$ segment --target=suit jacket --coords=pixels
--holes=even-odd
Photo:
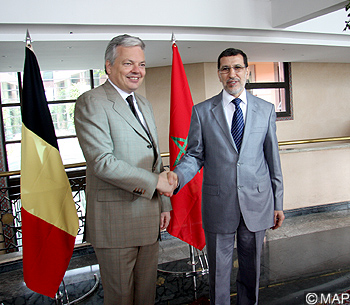
[[[186,154],[181,159],[175,170],[179,178],[179,189],[190,180],[203,166],[202,209],[203,226],[206,231],[216,233],[231,233],[235,232],[239,223],[241,213],[249,230],[254,232],[273,227],[274,210],[283,210],[283,189],[282,176],[276,132],[276,117],[274,105],[247,93],[247,110],[242,144],[240,155],[238,152],[232,137],[225,115],[222,103],[222,91],[221,93],[193,107]]]
[[[158,139],[153,112],[151,105],[145,98],[137,94],[135,96],[153,139],[157,154],[156,159],[153,149],[152,144],[145,131],[130,110],[125,101],[110,83],[107,81],[102,85],[85,93],[78,98],[75,109],[75,126],[78,139],[87,163],[86,176],[86,240],[92,243],[93,247],[104,248],[118,248],[147,245],[156,242],[159,235],[160,225],[160,213],[171,210],[170,199],[160,195],[155,191],[158,180],[158,174],[163,171],[163,167],[158,146]]]

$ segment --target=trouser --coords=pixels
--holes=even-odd
[[[95,248],[95,252],[99,263],[103,289],[104,293],[104,305],[154,305],[156,292],[156,286],[159,246],[159,241],[154,244],[145,246],[126,248]]]
[[[237,287],[237,305],[254,305],[258,304],[258,298],[260,271],[260,261],[262,246],[266,230],[255,232],[250,232],[247,228],[242,217],[240,223],[235,233],[225,234],[221,234],[205,232],[209,271],[210,305],[230,305],[230,278],[232,270],[235,235],[237,236],[237,250],[239,267],[236,281]]]

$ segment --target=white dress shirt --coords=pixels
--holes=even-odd
[[[232,121],[233,115],[235,111],[235,104],[231,102],[236,98],[225,91],[224,89],[223,91],[222,99],[224,111],[226,116],[227,122],[230,129],[231,130]],[[243,113],[243,118],[245,123],[246,118],[247,104],[246,90],[244,89],[239,97],[242,101],[239,105]]]

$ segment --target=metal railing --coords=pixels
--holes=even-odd
[[[318,143],[337,142],[350,141],[350,137],[338,137],[334,138],[325,138],[307,139],[303,140],[287,141],[281,141],[279,142],[279,146],[293,145],[308,144]]]
[[[0,254],[4,254],[19,251],[22,245],[21,216],[20,182],[20,171],[13,171],[9,172],[4,172],[0,173]],[[65,166],[70,183],[79,219],[79,229],[76,244],[81,244],[84,231],[85,217],[85,208],[86,204],[85,197],[85,187],[86,183],[85,168],[85,162],[83,162]],[[340,137],[336,138],[324,138],[304,140],[279,142],[279,146],[329,142],[350,141],[350,137]],[[169,157],[170,153],[163,153],[160,155],[164,158]]]
[[[22,246],[21,215],[20,181],[20,171],[12,172],[1,173],[2,186],[0,188],[0,254],[10,253],[19,251]],[[67,173],[72,190],[73,198],[75,202],[79,220],[79,228],[76,240],[76,244],[82,243],[85,220],[85,183],[86,179],[85,170],[81,168],[76,170],[67,170]]]

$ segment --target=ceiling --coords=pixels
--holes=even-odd
[[[184,63],[215,62],[219,53],[228,47],[236,47],[245,51],[250,61],[327,62],[350,63],[350,31],[344,33],[343,28],[346,15],[344,9],[338,10],[325,14],[319,13],[319,17],[304,13],[293,18],[277,20],[277,26],[268,28],[213,26],[200,26],[118,25],[108,25],[48,24],[19,24],[0,23],[0,72],[19,72],[23,70],[25,41],[27,29],[30,33],[33,48],[37,56],[41,70],[104,69],[104,51],[110,39],[117,34],[127,33],[138,36],[146,42],[146,62],[148,67],[164,66],[171,65],[172,50],[171,52],[172,34],[174,33],[181,56]]]

